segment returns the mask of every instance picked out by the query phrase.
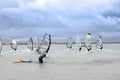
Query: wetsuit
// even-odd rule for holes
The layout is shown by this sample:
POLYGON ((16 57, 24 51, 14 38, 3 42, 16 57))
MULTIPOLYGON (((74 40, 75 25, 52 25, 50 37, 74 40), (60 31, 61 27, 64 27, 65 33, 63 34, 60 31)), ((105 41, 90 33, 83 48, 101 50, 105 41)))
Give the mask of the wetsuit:
POLYGON ((46 54, 42 54, 44 55, 40 55, 39 58, 39 62, 42 63, 43 63, 43 58, 46 57, 46 54))

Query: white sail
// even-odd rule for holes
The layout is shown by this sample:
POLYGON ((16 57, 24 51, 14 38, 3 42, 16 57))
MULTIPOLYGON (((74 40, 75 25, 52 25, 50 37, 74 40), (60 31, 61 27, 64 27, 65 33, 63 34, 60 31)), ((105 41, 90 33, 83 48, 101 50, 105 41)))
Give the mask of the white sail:
POLYGON ((79 35, 76 35, 76 47, 80 48, 81 46, 81 40, 79 35))
POLYGON ((71 49, 73 44, 73 42, 72 37, 69 37, 66 44, 67 48, 71 49))
POLYGON ((31 50, 33 50, 33 39, 31 37, 28 41, 28 43, 27 48, 31 50))
POLYGON ((96 43, 96 47, 99 49, 102 49, 103 47, 102 36, 99 36, 99 38, 96 43))
POLYGON ((0 38, 0 53, 1 55, 2 47, 2 40, 0 38))
POLYGON ((38 41, 39 45, 38 43, 38 50, 37 48, 38 53, 48 53, 48 52, 50 48, 51 42, 51 35, 50 35, 46 33, 45 34, 43 37, 42 41, 40 43, 40 39, 38 37, 39 43, 38 41))
POLYGON ((11 44, 11 48, 15 50, 17 50, 17 43, 16 38, 13 38, 11 44))

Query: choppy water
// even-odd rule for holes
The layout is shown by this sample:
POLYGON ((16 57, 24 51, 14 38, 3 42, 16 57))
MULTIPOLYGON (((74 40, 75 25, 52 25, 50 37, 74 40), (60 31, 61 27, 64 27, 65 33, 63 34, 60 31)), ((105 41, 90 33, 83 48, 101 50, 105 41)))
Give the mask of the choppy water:
POLYGON ((120 48, 120 44, 105 44, 104 47, 103 51, 95 49, 89 53, 84 49, 80 52, 75 48, 71 50, 67 49, 65 45, 52 45, 50 50, 46 58, 44 58, 44 63, 42 64, 38 63, 38 61, 37 61, 39 56, 36 51, 31 51, 27 49, 27 46, 18 46, 18 50, 16 51, 13 50, 9 47, 11 46, 3 46, 2 55, 1 57, 0 55, 0 80, 120 80, 120 48), (27 60, 31 59, 35 62, 31 63, 17 63, 17 64, 12 62, 13 60, 17 60, 15 59, 20 59, 27 60))

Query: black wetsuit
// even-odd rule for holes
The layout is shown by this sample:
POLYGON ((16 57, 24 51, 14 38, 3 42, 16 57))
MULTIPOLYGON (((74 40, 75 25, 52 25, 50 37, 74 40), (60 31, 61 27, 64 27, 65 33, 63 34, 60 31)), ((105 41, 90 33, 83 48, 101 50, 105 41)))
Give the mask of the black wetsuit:
POLYGON ((42 54, 44 55, 40 55, 39 58, 39 62, 42 63, 43 63, 43 58, 46 57, 46 54, 42 54))

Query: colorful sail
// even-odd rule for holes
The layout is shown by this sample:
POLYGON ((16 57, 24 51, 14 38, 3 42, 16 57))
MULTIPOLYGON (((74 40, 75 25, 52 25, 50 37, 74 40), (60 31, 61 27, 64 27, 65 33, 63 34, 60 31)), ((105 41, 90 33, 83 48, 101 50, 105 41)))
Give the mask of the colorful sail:
POLYGON ((92 38, 90 33, 87 33, 86 38, 89 40, 93 39, 92 38))
POLYGON ((86 47, 88 51, 92 49, 91 43, 92 41, 92 37, 90 33, 87 33, 86 37, 85 46, 86 47))

